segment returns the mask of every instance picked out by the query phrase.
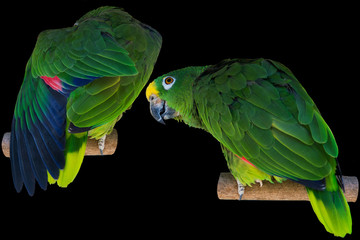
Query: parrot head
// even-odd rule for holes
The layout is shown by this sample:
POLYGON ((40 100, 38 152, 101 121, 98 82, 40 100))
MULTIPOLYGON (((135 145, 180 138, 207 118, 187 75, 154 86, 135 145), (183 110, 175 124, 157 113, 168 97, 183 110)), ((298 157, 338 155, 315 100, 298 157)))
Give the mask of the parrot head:
POLYGON ((150 104, 150 111, 152 116, 159 122, 165 124, 164 120, 173 119, 181 120, 183 116, 187 114, 192 109, 193 105, 192 86, 195 80, 203 71, 205 67, 186 67, 188 68, 179 69, 163 75, 157 78, 149 84, 146 90, 146 96, 150 104))

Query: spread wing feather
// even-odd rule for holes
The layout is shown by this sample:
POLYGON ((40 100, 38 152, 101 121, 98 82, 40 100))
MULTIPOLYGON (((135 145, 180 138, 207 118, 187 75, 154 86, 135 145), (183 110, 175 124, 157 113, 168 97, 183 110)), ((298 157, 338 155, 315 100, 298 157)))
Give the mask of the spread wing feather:
MULTIPOLYGON (((107 94, 99 94, 94 98, 86 102, 79 102, 75 108, 80 112, 97 106, 97 101, 102 102, 114 95, 116 88, 109 90, 109 85, 113 84, 112 79, 121 76, 134 75, 138 73, 134 63, 125 49, 120 46, 100 23, 95 21, 89 21, 77 26, 63 29, 46 31, 41 33, 31 57, 27 65, 23 84, 19 93, 13 117, 11 141, 11 162, 14 184, 18 192, 24 184, 30 196, 35 192, 35 179, 44 190, 47 186, 47 172, 56 180, 59 176, 59 170, 65 167, 65 134, 68 98, 73 91, 101 78, 105 81, 102 85, 88 89, 89 92, 112 92, 107 94)), ((76 99, 72 99, 71 103, 76 103, 76 99)))

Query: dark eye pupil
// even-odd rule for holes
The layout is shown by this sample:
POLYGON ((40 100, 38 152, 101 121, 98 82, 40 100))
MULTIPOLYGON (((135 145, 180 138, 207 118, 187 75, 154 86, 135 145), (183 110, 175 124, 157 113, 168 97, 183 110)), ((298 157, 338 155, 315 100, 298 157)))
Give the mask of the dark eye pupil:
POLYGON ((170 78, 166 78, 165 80, 166 84, 168 84, 172 83, 173 79, 169 77, 170 78))

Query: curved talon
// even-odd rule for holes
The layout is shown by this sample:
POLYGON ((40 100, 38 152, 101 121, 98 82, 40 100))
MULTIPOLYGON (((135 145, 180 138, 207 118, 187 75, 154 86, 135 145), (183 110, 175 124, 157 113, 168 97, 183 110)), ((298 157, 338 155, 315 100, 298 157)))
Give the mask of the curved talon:
POLYGON ((254 181, 257 183, 259 183, 260 187, 264 186, 263 185, 263 184, 262 180, 257 179, 257 180, 254 181))

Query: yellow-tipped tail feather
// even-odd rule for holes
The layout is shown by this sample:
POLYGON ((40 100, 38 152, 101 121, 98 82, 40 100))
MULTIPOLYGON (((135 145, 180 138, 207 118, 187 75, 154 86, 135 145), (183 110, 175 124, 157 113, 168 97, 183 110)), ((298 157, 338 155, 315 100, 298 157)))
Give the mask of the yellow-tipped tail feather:
POLYGON ((319 220, 324 226, 327 231, 339 237, 345 237, 346 234, 352 234, 352 220, 349 206, 345 197, 342 190, 336 182, 335 174, 326 178, 327 185, 326 190, 322 191, 307 188, 308 196, 314 211, 317 216, 319 220), (337 184, 329 188, 327 183, 333 183, 337 184))
POLYGON ((65 159, 65 165, 64 169, 60 170, 60 174, 58 179, 54 180, 48 172, 48 182, 51 184, 57 183, 61 187, 66 187, 74 180, 80 169, 85 153, 87 141, 87 136, 88 136, 87 132, 79 133, 70 133, 66 132, 66 136, 65 159))

